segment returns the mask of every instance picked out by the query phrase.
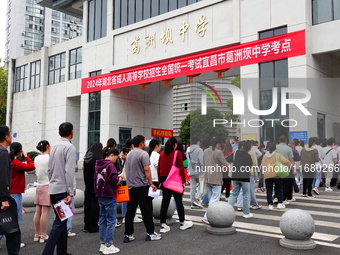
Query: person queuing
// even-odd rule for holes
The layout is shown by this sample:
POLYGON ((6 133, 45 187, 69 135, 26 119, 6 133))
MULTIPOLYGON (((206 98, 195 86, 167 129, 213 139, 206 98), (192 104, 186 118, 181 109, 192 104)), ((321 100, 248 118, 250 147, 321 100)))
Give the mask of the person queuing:
POLYGON ((292 163, 282 155, 276 151, 276 144, 273 142, 269 142, 267 145, 267 151, 263 157, 262 162, 262 168, 263 174, 265 181, 267 200, 269 210, 274 210, 273 195, 273 185, 275 185, 275 193, 277 197, 278 201, 277 209, 283 209, 286 207, 283 203, 283 194, 282 179, 276 175, 275 168, 275 163, 280 162, 292 168, 292 163))
POLYGON ((309 143, 302 149, 301 154, 301 168, 303 172, 303 196, 308 197, 314 197, 312 193, 312 185, 314 174, 316 170, 316 166, 315 163, 316 163, 320 160, 318 151, 316 147, 315 146, 317 141, 317 137, 312 137, 310 138, 309 139, 309 143))
POLYGON ((95 170, 95 165, 96 161, 102 159, 102 151, 103 145, 99 142, 94 142, 91 147, 86 153, 84 157, 84 168, 83 175, 85 187, 84 214, 84 232, 94 233, 99 231, 98 220, 99 222, 99 208, 98 199, 96 196, 94 189, 93 181, 95 170))
MULTIPOLYGON (((49 187, 49 191, 51 203, 55 204, 63 199, 66 204, 70 204, 74 195, 74 179, 76 163, 76 150, 74 146, 71 142, 74 132, 72 123, 68 122, 65 122, 59 125, 59 131, 60 139, 51 149, 48 172, 50 182, 49 187)), ((57 246, 57 254, 71 255, 67 251, 67 220, 61 221, 55 209, 55 217, 49 237, 42 254, 45 255, 53 255, 54 253, 55 246, 57 246)))
POLYGON ((129 190, 130 201, 128 203, 127 211, 125 219, 125 223, 124 242, 126 243, 135 240, 133 222, 137 207, 139 204, 147 234, 145 240, 148 241, 154 241, 162 239, 162 235, 155 232, 153 217, 153 213, 152 198, 148 196, 149 186, 155 191, 157 190, 156 186, 152 183, 152 179, 150 165, 150 159, 148 153, 144 150, 146 146, 145 136, 138 135, 133 138, 134 148, 127 156, 125 166, 126 179, 129 190))
MULTIPOLYGON (((208 192, 209 200, 209 207, 214 203, 219 201, 223 182, 223 171, 221 170, 223 167, 227 168, 229 165, 226 160, 220 148, 220 141, 216 138, 211 139, 211 146, 204 151, 203 156, 203 162, 205 173, 204 180, 208 192), (219 166, 221 169, 217 169, 219 166)), ((204 223, 209 224, 207 217, 207 213, 206 212, 202 220, 204 223)))
MULTIPOLYGON (((20 226, 22 219, 22 195, 25 191, 26 186, 25 177, 25 172, 31 171, 35 170, 35 166, 33 161, 28 157, 26 152, 22 150, 22 145, 17 142, 13 142, 10 146, 10 157, 12 161, 12 177, 10 191, 12 197, 16 202, 17 206, 18 222, 20 226), (25 163, 18 159, 22 156, 25 161, 25 163)), ((20 245, 21 248, 25 247, 25 244, 22 242, 20 245)))
POLYGON ((172 167, 174 160, 175 162, 175 166, 179 168, 179 173, 182 179, 183 188, 186 181, 182 155, 179 151, 176 150, 177 146, 177 141, 175 137, 170 137, 166 143, 164 150, 160 155, 157 172, 158 174, 159 182, 163 192, 162 204, 161 205, 160 219, 161 227, 160 232, 163 233, 170 231, 170 227, 166 223, 167 213, 170 201, 172 196, 173 196, 175 200, 179 218, 180 224, 180 229, 184 230, 192 227, 193 225, 192 221, 186 221, 183 203, 183 193, 178 193, 166 188, 162 185, 167 178, 169 174, 172 167))
POLYGON ((34 241, 42 243, 46 242, 48 238, 47 231, 48 217, 51 205, 50 197, 48 193, 49 182, 48 175, 48 171, 49 155, 51 146, 47 140, 41 140, 36 147, 40 152, 41 150, 41 154, 34 158, 34 162, 36 169, 37 182, 36 191, 35 201, 36 209, 34 216, 34 222, 35 230, 34 241))
POLYGON ((99 252, 102 252, 104 254, 112 254, 117 253, 121 250, 113 245, 116 217, 116 209, 117 205, 116 200, 116 194, 117 186, 123 178, 119 176, 114 164, 117 159, 119 154, 116 149, 108 149, 106 153, 105 159, 100 159, 96 161, 94 179, 94 187, 96 195, 98 199, 100 210, 99 226, 100 238, 100 247, 99 252))
POLYGON ((152 177, 153 184, 158 188, 159 188, 159 184, 157 171, 159 160, 160 155, 159 153, 161 149, 161 143, 159 140, 153 139, 152 139, 149 144, 149 151, 150 161, 151 165, 150 165, 152 177))
POLYGON ((195 137, 191 137, 191 143, 190 148, 189 146, 187 150, 188 164, 188 174, 190 178, 190 191, 191 209, 199 209, 203 208, 202 204, 200 203, 201 197, 202 192, 201 192, 203 187, 200 187, 200 183, 204 182, 200 180, 204 178, 204 173, 202 172, 203 168, 203 151, 200 146, 200 140, 199 138, 194 136, 195 137))
MULTIPOLYGON (((12 143, 12 134, 7 126, 0 126, 0 188, 1 210, 7 211, 10 206, 17 207, 15 200, 11 197, 10 193, 11 177, 11 160, 8 153, 7 149, 12 143)), ((21 232, 19 227, 18 231, 9 234, 5 234, 7 251, 9 255, 19 255, 21 239, 21 232)))

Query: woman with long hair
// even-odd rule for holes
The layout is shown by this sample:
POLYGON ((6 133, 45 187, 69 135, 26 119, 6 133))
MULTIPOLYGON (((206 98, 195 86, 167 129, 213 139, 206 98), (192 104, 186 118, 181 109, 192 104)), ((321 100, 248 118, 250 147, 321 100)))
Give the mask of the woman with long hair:
POLYGON ((154 185, 158 188, 159 188, 159 185, 157 171, 159 160, 160 155, 159 153, 161 149, 161 143, 159 140, 153 139, 152 139, 149 144, 149 153, 150 161, 151 165, 150 165, 152 177, 152 181, 154 185))
POLYGON ((267 195, 267 199, 269 210, 274 210, 273 201, 273 185, 275 185, 275 194, 278 198, 278 202, 277 209, 283 209, 286 207, 283 203, 283 191, 282 182, 281 178, 277 176, 275 170, 275 166, 276 162, 280 162, 292 168, 290 161, 280 154, 276 152, 276 144, 273 142, 269 142, 267 145, 267 151, 263 157, 262 162, 262 168, 263 174, 265 181, 267 195))
POLYGON ((37 183, 36 190, 36 196, 34 202, 36 206, 36 210, 34 216, 34 222, 35 230, 34 241, 36 242, 40 241, 40 243, 44 243, 48 239, 47 230, 48 216, 51 204, 50 197, 48 190, 49 184, 48 171, 49 155, 51 147, 48 141, 43 140, 38 143, 36 147, 41 153, 41 155, 39 155, 34 159, 34 163, 36 168, 37 183))
MULTIPOLYGON (((19 227, 22 220, 22 193, 24 193, 26 184, 25 181, 25 172, 31 171, 35 170, 35 166, 33 161, 28 157, 26 152, 22 150, 22 146, 19 142, 15 142, 10 145, 10 158, 12 162, 12 178, 11 185, 10 189, 11 197, 15 199, 17 206, 17 210, 19 227), (22 156, 26 162, 26 163, 18 159, 22 156)), ((23 243, 21 243, 20 248, 24 247, 26 245, 23 243)))
POLYGON ((176 151, 177 141, 175 137, 170 137, 165 145, 164 151, 160 155, 158 167, 158 177, 160 185, 163 191, 163 197, 161 207, 161 216, 160 214, 161 222, 161 227, 160 232, 163 233, 170 231, 170 227, 166 223, 167 213, 170 201, 172 196, 174 196, 178 213, 180 224, 180 229, 184 230, 192 227, 193 225, 192 221, 186 221, 185 218, 184 206, 182 201, 183 197, 183 193, 178 193, 166 188, 162 185, 167 178, 171 170, 174 159, 175 159, 175 166, 179 168, 179 173, 182 179, 183 187, 186 181, 185 176, 185 171, 184 169, 182 155, 176 151))
POLYGON ((301 151, 301 169, 303 173, 303 196, 314 197, 312 193, 312 186, 314 175, 316 171, 316 163, 320 160, 319 155, 319 153, 316 147, 316 144, 318 139, 315 137, 310 137, 308 143, 301 151))
POLYGON ((99 231, 98 220, 99 222, 99 207, 98 200, 95 193, 94 188, 94 180, 95 166, 96 160, 102 159, 102 151, 103 145, 99 142, 94 142, 91 147, 86 153, 84 157, 84 169, 83 174, 85 186, 85 190, 84 213, 84 231, 91 233, 99 231))

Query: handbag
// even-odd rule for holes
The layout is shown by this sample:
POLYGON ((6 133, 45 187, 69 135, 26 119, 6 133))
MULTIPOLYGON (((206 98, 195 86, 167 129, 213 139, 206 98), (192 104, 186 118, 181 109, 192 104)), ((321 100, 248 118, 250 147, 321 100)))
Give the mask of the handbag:
POLYGON ((0 209, 0 235, 4 235, 14 233, 19 231, 19 228, 17 216, 17 206, 15 201, 12 197, 8 197, 8 201, 10 205, 8 209, 5 211, 0 209))
POLYGON ((175 151, 174 157, 171 169, 168 176, 166 180, 164 181, 163 186, 168 189, 178 193, 183 193, 184 189, 183 188, 182 179, 180 175, 179 174, 179 168, 175 166, 176 159, 177 153, 179 151, 175 151))
POLYGON ((294 184, 293 188, 294 186, 294 191, 295 193, 299 193, 299 187, 294 179, 294 183, 293 186, 294 184))
POLYGON ((129 192, 128 186, 126 185, 122 186, 118 186, 117 188, 116 195, 116 202, 119 203, 126 202, 130 201, 129 192))
POLYGON ((289 176, 290 170, 288 166, 278 161, 278 156, 276 153, 276 160, 274 168, 276 175, 281 178, 284 178, 289 176))

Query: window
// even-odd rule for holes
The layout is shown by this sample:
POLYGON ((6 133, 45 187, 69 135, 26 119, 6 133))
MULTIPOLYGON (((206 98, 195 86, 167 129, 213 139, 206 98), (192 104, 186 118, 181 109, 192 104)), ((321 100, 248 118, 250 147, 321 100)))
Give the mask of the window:
MULTIPOLYGON (((281 120, 289 118, 289 110, 287 105, 286 113, 288 113, 284 116, 281 115, 281 87, 288 87, 288 59, 283 59, 261 63, 259 65, 260 91, 260 110, 266 110, 271 108, 272 104, 272 88, 278 88, 278 100, 277 107, 274 113, 260 117, 264 120, 269 119, 279 119, 273 122, 269 121, 265 121, 265 124, 262 129, 262 140, 277 140, 280 135, 284 135, 288 138, 289 129, 281 125, 281 120)), ((259 39, 262 39, 270 37, 287 33, 287 27, 286 26, 259 32, 259 39)))
POLYGON ((15 81, 15 87, 14 91, 17 92, 18 92, 22 91, 27 90, 27 65, 24 65, 16 68, 15 81))
POLYGON ((187 111, 188 109, 188 103, 182 103, 181 106, 181 111, 187 111))
POLYGON ((88 131, 88 145, 89 149, 90 147, 94 142, 99 141, 100 141, 100 116, 101 110, 100 112, 101 104, 101 92, 95 92, 93 93, 89 93, 89 110, 88 131))
POLYGON ((313 25, 314 25, 335 20, 340 19, 340 0, 312 0, 313 20, 313 25))
POLYGON ((39 60, 40 61, 32 62, 30 65, 30 89, 39 88, 40 86, 40 71, 41 61, 39 60))
POLYGON ((317 113, 317 129, 318 137, 320 140, 326 138, 325 129, 325 114, 317 113))
POLYGON ((49 70, 48 85, 53 84, 66 81, 65 80, 65 59, 66 53, 62 53, 57 55, 49 57, 49 70))
POLYGON ((88 3, 88 30, 87 39, 89 42, 106 36, 107 24, 107 0, 90 0, 88 3))
POLYGON ((82 49, 81 47, 76 49, 70 50, 69 61, 69 80, 76 79, 81 77, 82 55, 82 49))
POLYGON ((185 6, 198 2, 203 0, 114 0, 113 3, 114 12, 113 19, 113 29, 115 29, 141 21, 149 18, 154 17, 185 6))
POLYGON ((131 138, 132 129, 131 128, 119 127, 119 147, 123 148, 123 147, 125 144, 126 140, 131 138))

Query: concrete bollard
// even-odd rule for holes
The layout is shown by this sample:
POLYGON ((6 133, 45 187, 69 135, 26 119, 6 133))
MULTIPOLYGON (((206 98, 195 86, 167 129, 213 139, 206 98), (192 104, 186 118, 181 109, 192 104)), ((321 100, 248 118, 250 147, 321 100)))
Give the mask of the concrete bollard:
POLYGON ((30 188, 24 191, 26 192, 22 194, 22 204, 25 209, 27 208, 34 207, 35 207, 34 200, 35 202, 36 188, 30 188))
POLYGON ((299 209, 292 209, 285 212, 282 216, 280 222, 280 228, 285 238, 280 240, 280 245, 286 248, 300 250, 305 250, 314 249, 316 246, 316 244, 311 238, 314 233, 315 229, 315 225, 314 220, 311 215, 307 212, 303 210, 299 209))
MULTIPOLYGON (((160 196, 158 198, 154 199, 153 200, 153 210, 154 224, 157 226, 161 225, 160 224, 160 214, 162 199, 164 197, 160 196)), ((167 218, 166 223, 169 225, 177 223, 175 222, 177 221, 173 218, 171 217, 173 216, 176 209, 175 207, 175 203, 173 198, 171 198, 169 205, 169 207, 167 213, 167 218)))
POLYGON ((207 228, 208 233, 216 235, 228 235, 236 233, 236 229, 232 225, 234 222, 236 217, 234 207, 229 204, 226 202, 222 201, 218 201, 209 206, 209 207, 207 211, 207 218, 210 224, 207 228))

